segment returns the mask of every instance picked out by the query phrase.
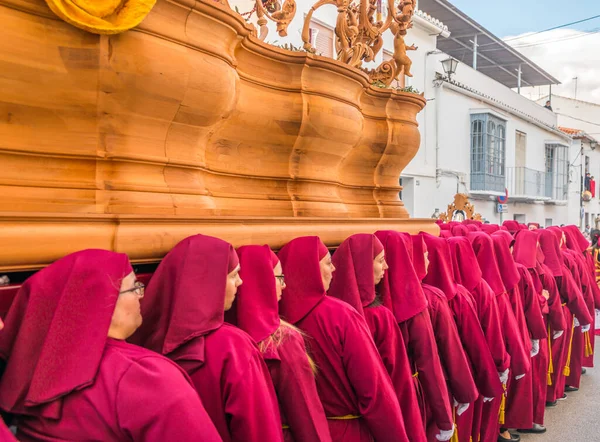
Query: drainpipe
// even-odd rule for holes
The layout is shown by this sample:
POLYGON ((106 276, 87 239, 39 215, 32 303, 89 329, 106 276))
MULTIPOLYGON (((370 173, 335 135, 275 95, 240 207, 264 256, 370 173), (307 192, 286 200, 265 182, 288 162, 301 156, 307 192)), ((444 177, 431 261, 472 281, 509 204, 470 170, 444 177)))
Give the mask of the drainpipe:
POLYGON ((580 207, 579 215, 580 221, 579 223, 581 231, 585 228, 584 221, 585 217, 582 216, 583 202, 583 197, 582 197, 584 189, 585 182, 584 165, 584 152, 583 139, 580 142, 580 189, 579 193, 580 207))
POLYGON ((436 142, 435 150, 435 159, 436 181, 436 187, 440 188, 441 184, 440 154, 440 149, 439 124, 441 112, 441 99, 443 84, 441 80, 435 89, 435 144, 436 142))

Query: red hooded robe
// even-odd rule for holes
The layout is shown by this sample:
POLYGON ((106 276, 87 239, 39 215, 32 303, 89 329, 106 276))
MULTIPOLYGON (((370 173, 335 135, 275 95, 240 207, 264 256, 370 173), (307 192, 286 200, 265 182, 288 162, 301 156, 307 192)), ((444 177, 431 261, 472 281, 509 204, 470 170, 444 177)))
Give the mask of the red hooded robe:
POLYGON ((138 296, 119 292, 122 279, 132 272, 127 256, 103 250, 85 250, 64 257, 34 275, 23 284, 8 313, 5 330, 0 335, 0 357, 8 362, 0 384, 0 406, 6 411, 17 414, 18 438, 22 441, 78 440, 127 441, 169 440, 214 441, 221 440, 185 373, 171 361, 160 355, 118 339, 107 337, 118 296, 138 296))
POLYGON ((307 355, 303 337, 297 330, 287 325, 282 325, 279 317, 276 284, 273 269, 280 261, 268 246, 251 245, 237 248, 241 269, 239 274, 244 283, 239 287, 234 304, 225 319, 247 332, 258 343, 262 344, 263 356, 270 372, 277 395, 284 431, 285 442, 294 442, 331 441, 326 417, 316 389, 315 377, 307 355))
POLYGON ((278 255, 286 278, 286 285, 280 305, 281 316, 307 334, 307 347, 318 368, 317 387, 328 421, 333 442, 366 442, 374 440, 378 442, 408 441, 400 407, 389 377, 373 340, 368 326, 363 317, 347 303, 326 295, 321 276, 320 260, 327 256, 328 251, 318 237, 301 237, 293 240, 281 249, 278 255))
POLYGON ((346 239, 335 252, 332 260, 336 270, 328 294, 348 303, 364 316, 385 366, 391 378, 401 409, 408 437, 412 441, 426 441, 423 416, 420 412, 416 389, 412 387, 413 379, 411 365, 407 352, 403 335, 390 309, 376 301, 374 278, 374 260, 384 249, 380 241, 373 234, 355 234, 346 239))
POLYGON ((268 369, 254 341, 244 331, 224 322, 224 308, 226 285, 229 273, 238 266, 238 258, 231 244, 217 238, 201 235, 195 235, 182 240, 163 259, 150 281, 142 307, 145 322, 132 337, 131 341, 164 355, 179 364, 190 376, 199 395, 224 442, 236 442, 283 441, 282 427, 277 399, 268 369))
POLYGON ((434 439, 438 429, 451 430, 453 425, 452 411, 443 371, 427 305, 427 300, 412 264, 412 241, 409 235, 391 231, 380 231, 375 233, 385 247, 386 260, 389 267, 378 287, 383 304, 391 310, 400 326, 412 366, 418 374, 417 378, 426 406, 421 412, 428 418, 428 431, 434 439))

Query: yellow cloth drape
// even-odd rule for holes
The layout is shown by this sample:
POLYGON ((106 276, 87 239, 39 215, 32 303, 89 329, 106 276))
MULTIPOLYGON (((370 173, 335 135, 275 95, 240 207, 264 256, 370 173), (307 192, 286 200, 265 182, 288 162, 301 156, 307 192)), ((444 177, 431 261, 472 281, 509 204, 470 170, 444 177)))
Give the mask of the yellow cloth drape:
MULTIPOLYGON (((564 368, 563 367, 563 372, 564 376, 570 376, 570 369, 571 359, 572 349, 573 339, 575 331, 575 326, 574 321, 573 321, 572 332, 569 343, 567 357, 566 364, 564 368)), ((575 318, 575 315, 573 315, 573 319, 575 318)))
POLYGON ((506 388, 507 388, 506 384, 502 384, 503 388, 504 391, 502 395, 500 408, 499 413, 499 419, 498 421, 501 425, 505 423, 505 418, 506 398, 506 388))
POLYGON ((585 357, 589 357, 593 355, 594 354, 592 344, 591 345, 590 331, 588 331, 584 333, 585 345, 585 357))
POLYGON ((550 386, 552 385, 552 379, 551 375, 555 372, 554 371, 552 356, 552 337, 550 325, 548 325, 548 340, 547 338, 548 344, 549 364, 548 366, 547 385, 550 386))
POLYGON ((419 371, 415 372, 412 376, 414 378, 418 378, 419 373, 417 372, 419 371))
POLYGON ((453 416, 454 428, 454 432, 450 440, 450 442, 459 442, 458 430, 458 426, 456 424, 456 408, 453 408, 453 416))
POLYGON ((56 15, 71 25, 95 34, 117 34, 128 30, 140 24, 143 19, 147 16, 155 4, 157 0, 46 0, 47 4, 56 15))
POLYGON ((358 419, 362 416, 352 415, 347 415, 343 416, 335 416, 327 417, 328 420, 349 420, 358 419))

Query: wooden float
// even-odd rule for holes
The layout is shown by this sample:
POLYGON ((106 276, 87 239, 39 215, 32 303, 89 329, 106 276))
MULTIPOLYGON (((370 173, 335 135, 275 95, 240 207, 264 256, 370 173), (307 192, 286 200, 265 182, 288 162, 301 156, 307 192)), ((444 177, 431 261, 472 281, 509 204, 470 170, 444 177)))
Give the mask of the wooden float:
POLYGON ((158 0, 144 20, 134 29, 115 35, 96 35, 77 28, 59 18, 43 0, 0 0, 0 73, 0 271, 35 270, 70 252, 93 246, 127 253, 135 263, 157 262, 176 242, 196 232, 214 235, 237 244, 267 243, 276 248, 298 235, 319 235, 332 247, 352 233, 388 229, 437 232, 434 220, 410 219, 400 197, 399 175, 419 149, 420 137, 416 117, 426 104, 422 95, 371 86, 367 73, 341 62, 305 52, 291 52, 261 42, 244 19, 226 5, 214 0, 158 0))

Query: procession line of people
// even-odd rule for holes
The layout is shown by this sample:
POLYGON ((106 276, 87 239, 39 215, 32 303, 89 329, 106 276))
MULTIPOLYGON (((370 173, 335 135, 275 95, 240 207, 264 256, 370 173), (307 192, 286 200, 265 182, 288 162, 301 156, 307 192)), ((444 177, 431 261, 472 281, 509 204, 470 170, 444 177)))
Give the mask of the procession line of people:
MULTIPOLYGON (((600 290, 596 281, 597 252, 576 227, 534 229, 509 221, 500 226, 467 221, 440 224, 440 236, 387 231, 351 235, 332 253, 317 236, 295 238, 275 254, 268 245, 248 245, 237 249, 221 239, 197 234, 182 240, 164 257, 146 287, 138 281, 126 255, 102 250, 84 250, 64 257, 25 280, 10 308, 0 338, 0 408, 6 423, 14 428, 20 441, 114 441, 339 442, 472 442, 519 441, 518 432, 544 433, 544 410, 580 386, 582 369, 593 366, 595 312, 600 306, 600 290)), ((0 440, 14 441, 16 436, 0 424, 0 440)))

